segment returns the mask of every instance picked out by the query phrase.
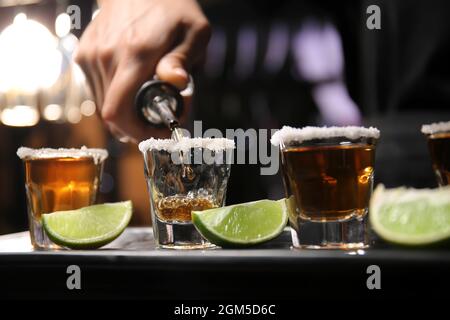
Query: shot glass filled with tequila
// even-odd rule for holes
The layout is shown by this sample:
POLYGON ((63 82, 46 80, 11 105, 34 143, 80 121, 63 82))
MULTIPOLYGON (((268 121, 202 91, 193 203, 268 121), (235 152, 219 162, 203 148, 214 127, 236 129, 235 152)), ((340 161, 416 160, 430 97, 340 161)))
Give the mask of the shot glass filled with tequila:
POLYGON ((271 139, 271 143, 280 147, 284 183, 290 211, 290 222, 294 247, 317 249, 342 249, 363 248, 368 246, 367 221, 368 207, 373 185, 375 152, 376 142, 379 137, 379 131, 374 128, 352 127, 307 127, 300 129, 288 127, 283 127, 280 131, 276 132, 271 139))
POLYGON ((427 136, 428 146, 432 161, 434 171, 436 176, 437 182, 439 186, 445 186, 450 184, 450 121, 446 122, 440 122, 422 126, 422 132, 427 136))
POLYGON ((80 149, 34 149, 22 147, 17 150, 17 154, 22 160, 25 167, 25 176, 30 234, 32 245, 37 249, 59 248, 49 240, 42 227, 41 220, 42 214, 58 211, 77 209, 82 207, 91 205, 95 203, 101 179, 103 164, 108 155, 107 151, 102 149, 89 149, 84 147, 80 149))
POLYGON ((139 149, 143 153, 145 165, 145 173, 149 193, 154 234, 156 243, 160 248, 173 249, 202 249, 214 246, 200 235, 192 223, 191 218, 191 211, 198 211, 223 206, 225 202, 227 184, 230 173, 232 154, 234 147, 234 141, 221 138, 191 138, 183 137, 177 140, 171 139, 149 139, 139 143, 139 149))

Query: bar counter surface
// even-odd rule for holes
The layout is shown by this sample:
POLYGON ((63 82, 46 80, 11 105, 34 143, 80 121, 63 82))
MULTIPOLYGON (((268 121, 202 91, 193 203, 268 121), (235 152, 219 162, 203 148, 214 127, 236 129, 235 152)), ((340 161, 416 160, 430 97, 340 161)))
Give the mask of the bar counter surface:
POLYGON ((310 299, 327 299, 404 298, 425 295, 429 298, 434 296, 444 298, 440 293, 450 291, 450 248, 416 249, 393 247, 376 240, 370 249, 353 251, 311 250, 292 249, 289 227, 277 238, 263 245, 246 249, 219 249, 199 251, 180 251, 155 249, 151 228, 128 228, 118 239, 102 249, 87 251, 34 251, 30 244, 28 232, 0 236, 0 298, 13 299, 83 299, 94 298, 157 299, 224 299, 229 300, 250 299, 277 300, 305 298, 310 299), (71 274, 67 268, 72 265, 79 266, 81 271, 81 289, 68 290, 67 281, 71 274), (373 283, 373 270, 379 266, 381 289, 368 289, 368 283, 373 283))

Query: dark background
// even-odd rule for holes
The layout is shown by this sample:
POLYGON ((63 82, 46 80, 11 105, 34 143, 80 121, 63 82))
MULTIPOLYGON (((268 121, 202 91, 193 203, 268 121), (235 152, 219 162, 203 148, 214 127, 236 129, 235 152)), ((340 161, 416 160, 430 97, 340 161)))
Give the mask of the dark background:
MULTIPOLYGON (((243 128, 270 129, 288 125, 295 126, 332 124, 323 117, 311 92, 318 83, 302 76, 295 56, 294 39, 306 21, 314 21, 318 26, 331 25, 338 31, 343 50, 344 71, 335 77, 321 79, 321 83, 340 81, 346 85, 350 97, 358 107, 362 115, 362 125, 375 125, 383 132, 377 151, 376 180, 390 187, 404 185, 419 187, 432 187, 436 185, 427 151, 426 140, 420 132, 420 126, 425 123, 450 120, 450 70, 447 61, 450 56, 450 20, 447 16, 450 11, 450 3, 444 0, 327 1, 216 1, 201 1, 205 12, 213 27, 213 35, 204 66, 194 71, 196 90, 193 119, 203 120, 203 128, 243 128), (275 51, 283 50, 287 53, 275 66, 268 64, 267 59, 271 31, 277 26, 281 30, 284 46, 276 47, 275 51), (366 8, 374 3, 381 8, 381 30, 369 30, 366 26, 366 8)), ((111 152, 105 170, 107 188, 102 188, 101 201, 115 201, 132 198, 136 208, 133 225, 149 225, 150 217, 141 157, 136 146, 122 144, 114 140, 105 130, 96 116, 85 118, 78 124, 56 124, 43 121, 31 128, 12 128, 0 124, 0 234, 24 230, 27 226, 22 164, 15 154, 18 146, 78 147, 83 144, 93 147, 105 147, 111 152)), ((233 165, 227 197, 228 204, 265 198, 284 197, 281 176, 259 176, 259 165, 233 165)), ((0 7, 0 30, 10 23, 19 9, 53 30, 54 19, 61 7, 77 3, 81 8, 83 29, 90 20, 93 1, 42 1, 21 7, 0 7)), ((74 34, 79 37, 83 30, 74 30, 74 34)))

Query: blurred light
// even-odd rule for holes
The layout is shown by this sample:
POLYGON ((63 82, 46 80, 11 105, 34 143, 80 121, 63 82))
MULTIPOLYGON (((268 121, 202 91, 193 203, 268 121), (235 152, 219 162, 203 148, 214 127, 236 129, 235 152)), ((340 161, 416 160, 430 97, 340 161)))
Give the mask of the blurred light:
POLYGON ((308 81, 314 84, 312 91, 313 99, 319 110, 322 124, 342 126, 347 125, 361 125, 362 117, 358 107, 349 94, 344 79, 343 71, 344 69, 344 55, 341 41, 341 37, 335 26, 328 22, 324 23, 314 20, 307 20, 295 35, 292 43, 292 47, 297 73, 301 79, 308 81))
POLYGON ((86 100, 84 101, 83 101, 80 107, 81 114, 85 116, 90 116, 94 114, 96 110, 96 106, 94 102, 91 100, 86 100))
POLYGON ((207 48, 207 52, 206 59, 204 67, 204 71, 207 76, 212 78, 214 77, 218 77, 222 74, 225 61, 227 41, 225 32, 218 27, 214 29, 211 39, 207 48))
POLYGON ((45 119, 51 121, 55 121, 61 119, 63 112, 63 110, 61 106, 57 104, 50 104, 45 107, 43 115, 45 119))
POLYGON ((350 96, 344 82, 335 82, 333 83, 328 83, 319 85, 313 88, 312 93, 313 98, 316 103, 322 117, 323 124, 328 125, 335 125, 339 126, 352 125, 361 125, 362 120, 362 116, 357 106, 350 96))
POLYGON ((279 72, 282 68, 288 55, 289 47, 289 31, 288 27, 284 24, 279 23, 272 26, 270 30, 268 39, 268 43, 264 60, 264 66, 267 72, 273 73, 279 72))
POLYGON ((296 34, 293 40, 293 53, 297 68, 303 79, 312 82, 316 82, 325 81, 338 78, 342 76, 344 63, 343 56, 343 52, 340 35, 334 26, 329 23, 321 24, 323 23, 313 20, 306 22, 296 34))
POLYGON ((39 114, 36 108, 30 106, 24 105, 16 105, 16 106, 9 108, 4 109, 1 114, 1 119, 2 123, 9 126, 22 127, 32 126, 36 124, 39 120, 39 114))
POLYGON ((70 16, 66 13, 62 13, 57 16, 57 17, 55 21, 55 29, 57 36, 61 38, 69 34, 69 33, 71 29, 71 20, 70 16))
POLYGON ((73 124, 79 123, 81 121, 82 117, 82 116, 78 107, 73 106, 68 109, 67 112, 66 116, 68 121, 73 124))
POLYGON ((23 92, 35 92, 42 88, 48 88, 56 82, 61 71, 62 55, 57 49, 57 42, 55 38, 47 28, 36 21, 26 18, 26 14, 20 13, 14 18, 14 23, 5 28, 0 35, 0 90, 5 92, 11 90, 16 90, 19 94, 23 92))
POLYGON ((99 12, 99 9, 97 9, 92 13, 92 17, 91 20, 92 20, 96 17, 99 12))
POLYGON ((64 50, 71 55, 75 50, 78 45, 79 42, 77 37, 76 36, 72 34, 69 34, 59 41, 64 50))
POLYGON ((25 13, 20 13, 16 15, 13 21, 15 23, 22 23, 26 21, 27 19, 27 17, 25 13))
POLYGON ((365 251, 361 249, 359 249, 355 251, 351 251, 346 254, 350 255, 365 255, 365 251))
POLYGON ((22 6, 27 5, 40 3, 43 0, 0 0, 0 7, 5 7, 22 6))
POLYGON ((244 27, 238 32, 237 41, 237 49, 236 58, 235 73, 239 79, 244 79, 250 76, 254 70, 257 54, 257 33, 254 27, 244 27))

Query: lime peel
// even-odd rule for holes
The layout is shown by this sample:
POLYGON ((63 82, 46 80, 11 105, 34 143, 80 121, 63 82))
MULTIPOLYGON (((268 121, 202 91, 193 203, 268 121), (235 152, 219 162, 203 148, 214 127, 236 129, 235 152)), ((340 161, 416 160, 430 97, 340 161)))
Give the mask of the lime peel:
POLYGON ((450 187, 445 187, 437 189, 416 189, 403 187, 392 189, 385 189, 383 185, 379 185, 374 192, 370 204, 370 222, 373 228, 381 238, 389 242, 405 245, 416 246, 426 245, 440 242, 450 238, 450 187))
POLYGON ((266 200, 262 200, 201 211, 192 211, 193 222, 196 227, 203 236, 214 244, 224 247, 241 247, 255 245, 273 239, 281 233, 286 225, 288 220, 287 209, 284 198, 278 201, 266 200))
POLYGON ((130 220, 132 215, 132 201, 123 201, 125 202, 108 203, 90 206, 74 210, 62 211, 42 215, 42 223, 45 231, 49 238, 55 243, 62 246, 74 249, 91 249, 100 247, 114 240, 124 231, 130 220))

